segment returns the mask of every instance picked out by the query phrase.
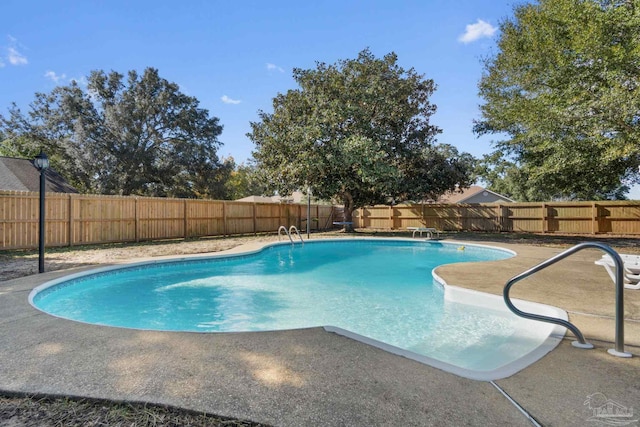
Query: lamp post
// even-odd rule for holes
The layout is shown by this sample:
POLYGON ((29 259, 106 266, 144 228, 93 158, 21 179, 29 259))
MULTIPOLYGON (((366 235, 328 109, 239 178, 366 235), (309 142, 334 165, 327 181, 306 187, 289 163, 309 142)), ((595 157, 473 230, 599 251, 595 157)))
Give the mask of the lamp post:
POLYGON ((310 229, 311 225, 310 224, 311 220, 310 216, 311 208, 311 195, 312 195, 310 186, 309 188, 308 186, 308 193, 307 212, 307 239, 310 239, 310 229))
POLYGON ((45 194, 46 170, 49 166, 49 160, 45 153, 42 151, 34 158, 34 165, 40 173, 39 209, 39 273, 44 273, 44 258, 45 236, 45 194))

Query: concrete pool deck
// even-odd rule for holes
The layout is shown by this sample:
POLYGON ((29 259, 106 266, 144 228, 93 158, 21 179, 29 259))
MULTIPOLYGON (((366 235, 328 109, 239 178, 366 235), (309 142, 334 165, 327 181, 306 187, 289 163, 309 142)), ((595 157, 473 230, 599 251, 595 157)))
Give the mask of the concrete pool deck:
MULTIPOLYGON (((597 421, 588 423, 596 408, 609 402, 636 412, 640 411, 640 290, 625 290, 625 349, 635 355, 629 359, 616 358, 605 352, 614 345, 614 285, 604 269, 593 263, 603 252, 587 249, 513 286, 512 296, 563 308, 596 348, 590 351, 572 348, 570 332, 559 346, 536 363, 510 377, 492 382, 475 381, 457 376, 317 328, 275 332, 210 334, 139 331, 89 325, 51 317, 29 306, 27 296, 38 284, 81 270, 77 269, 53 272, 0 282, 0 390, 15 392, 53 394, 160 403, 281 426, 466 425, 532 425, 528 418, 503 395, 498 386, 542 425, 572 426, 599 425, 597 421)), ((494 243, 519 253, 509 260, 438 267, 438 274, 450 284, 500 295, 507 279, 562 251, 554 248, 494 243)))

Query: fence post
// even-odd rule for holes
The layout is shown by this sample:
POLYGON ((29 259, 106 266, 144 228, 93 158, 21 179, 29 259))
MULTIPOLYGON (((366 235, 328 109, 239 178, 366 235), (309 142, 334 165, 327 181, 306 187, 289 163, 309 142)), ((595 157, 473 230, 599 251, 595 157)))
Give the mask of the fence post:
POLYGON ((138 199, 140 199, 136 196, 134 200, 134 213, 135 221, 134 219, 135 225, 135 242, 139 242, 139 234, 140 236, 139 229, 139 212, 138 199))
POLYGON ((393 210, 393 205, 390 205, 389 208, 389 223, 390 227, 388 227, 392 230, 394 229, 394 225, 393 210))
POLYGON ((598 233, 599 232, 599 228, 598 207, 596 203, 596 202, 592 202, 592 234, 594 235, 598 233))
POLYGON ((541 207, 542 213, 542 233, 546 233, 548 230, 548 208, 546 204, 542 203, 541 207))
POLYGON ((359 209, 362 214, 363 222, 366 228, 370 229, 371 227, 372 221, 371 223, 371 218, 368 219, 368 224, 367 221, 366 211, 364 207, 359 209))
POLYGON ((222 202, 223 220, 223 236, 227 237, 227 209, 226 202, 224 201, 222 202))
POLYGON ((83 242, 84 237, 85 225, 85 221, 82 220, 82 208, 83 202, 86 202, 86 197, 81 197, 79 205, 80 205, 79 214, 80 223, 79 228, 78 241, 83 242))
POLYGON ((68 245, 69 247, 73 246, 73 204, 72 193, 69 193, 69 197, 68 198, 69 202, 68 207, 68 245))
POLYGON ((504 223, 503 216, 503 210, 502 205, 498 204, 496 208, 496 223, 497 227, 496 227, 499 232, 503 231, 503 221, 504 223))
POLYGON ((188 236, 187 230, 188 226, 188 222, 187 218, 188 214, 187 199, 185 199, 183 205, 183 237, 185 240, 188 236))
POLYGON ((253 219, 253 231, 254 235, 257 235, 257 221, 256 204, 254 201, 252 204, 253 209, 252 213, 253 219))

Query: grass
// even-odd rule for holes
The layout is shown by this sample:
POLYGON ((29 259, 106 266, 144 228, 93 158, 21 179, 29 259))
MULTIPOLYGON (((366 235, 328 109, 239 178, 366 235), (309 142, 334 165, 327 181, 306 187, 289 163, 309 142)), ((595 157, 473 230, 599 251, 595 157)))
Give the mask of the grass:
POLYGON ((104 400, 49 396, 31 396, 0 393, 0 426, 9 426, 72 427, 99 426, 134 426, 167 427, 171 426, 210 427, 269 427, 264 424, 230 418, 173 407, 140 403, 114 402, 104 400))

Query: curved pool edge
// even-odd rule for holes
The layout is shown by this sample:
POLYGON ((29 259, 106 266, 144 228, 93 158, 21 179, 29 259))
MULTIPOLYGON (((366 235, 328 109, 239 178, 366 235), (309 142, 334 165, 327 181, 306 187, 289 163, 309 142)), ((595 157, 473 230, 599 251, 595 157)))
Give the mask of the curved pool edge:
MULTIPOLYGON (((34 304, 33 299, 38 293, 48 288, 67 281, 83 277, 115 270, 138 267, 170 262, 183 262, 193 260, 202 260, 220 258, 226 258, 240 256, 247 256, 256 254, 272 246, 291 244, 290 242, 278 242, 249 243, 237 246, 223 251, 206 253, 179 255, 167 255, 149 258, 144 258, 136 260, 132 262, 127 261, 117 263, 102 267, 88 268, 82 271, 63 276, 52 280, 47 281, 33 288, 29 294, 28 299, 29 304, 35 309, 39 311, 55 317, 63 318, 41 310, 34 304)), ((338 239, 323 239, 326 240, 340 240, 338 239)), ((92 324, 85 322, 79 322, 81 323, 92 324)), ((72 319, 67 320, 78 321, 72 319)))
MULTIPOLYGON (((34 308, 46 314, 53 315, 38 308, 33 302, 33 297, 43 290, 66 281, 91 275, 120 269, 137 267, 169 262, 182 262, 194 260, 202 260, 255 255, 270 247, 282 245, 292 245, 289 241, 278 241, 276 242, 254 242, 241 245, 223 251, 206 253, 179 255, 169 255, 139 259, 132 262, 125 261, 101 267, 91 268, 45 282, 33 288, 28 297, 29 304, 34 308)), ((303 244, 312 244, 322 242, 333 242, 359 240, 376 241, 402 241, 420 243, 444 244, 453 246, 462 244, 480 248, 486 248, 508 253, 515 256, 516 252, 512 250, 496 246, 456 241, 443 242, 439 240, 420 240, 412 238, 358 237, 334 238, 305 240, 303 244)), ((295 241, 293 245, 297 245, 302 244, 295 241)))
MULTIPOLYGON (((546 339, 537 347, 518 359, 492 370, 482 371, 474 371, 437 361, 443 365, 440 369, 465 377, 478 380, 489 381, 506 378, 515 374, 541 359, 560 344, 566 333, 566 328, 560 325, 541 322, 543 326, 550 329, 546 339)), ((511 313, 506 306, 502 297, 484 292, 450 285, 433 270, 432 277, 443 286, 445 300, 458 303, 496 309, 511 313)), ((554 306, 518 299, 512 299, 515 305, 526 311, 557 318, 568 322, 568 315, 566 311, 554 306)))
MULTIPOLYGON (((485 371, 468 369, 397 347, 387 343, 341 328, 330 325, 319 326, 329 333, 335 333, 383 350, 465 378, 482 381, 498 380, 513 375, 540 359, 559 344, 565 332, 565 328, 556 325, 543 344, 524 356, 499 368, 485 371)), ((212 253, 175 256, 164 256, 130 262, 125 262, 86 270, 57 278, 46 282, 32 289, 28 296, 28 300, 31 307, 45 314, 58 318, 88 325, 120 328, 116 326, 101 325, 58 316, 42 310, 34 303, 33 298, 43 290, 67 281, 82 277, 120 269, 172 262, 181 262, 255 255, 271 247, 292 244, 286 241, 250 243, 223 251, 212 253)), ((495 303, 502 298, 487 293, 448 285, 441 277, 436 274, 434 269, 432 275, 436 281, 442 285, 445 291, 445 300, 458 302, 495 309, 501 309, 504 307, 495 303), (478 296, 482 297, 483 304, 478 304, 478 296), (475 296, 471 301, 470 296, 475 296)), ((304 241, 304 244, 358 240, 379 241, 403 241, 417 243, 432 243, 441 245, 484 248, 507 253, 517 257, 517 252, 510 249, 491 245, 459 241, 419 240, 411 238, 355 237, 353 238, 335 238, 304 241)), ((542 307, 549 310, 545 313, 567 320, 567 313, 555 307, 526 301, 514 300, 529 310, 542 307)), ((241 334, 245 331, 224 332, 164 331, 160 332, 206 334, 241 334)), ((122 328, 131 330, 150 331, 154 329, 122 328)))

